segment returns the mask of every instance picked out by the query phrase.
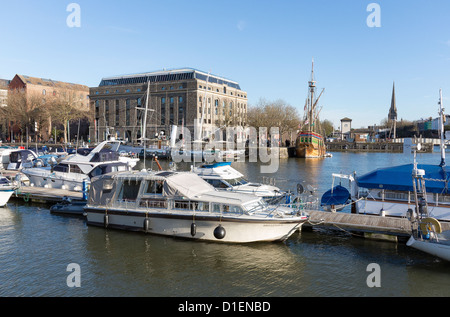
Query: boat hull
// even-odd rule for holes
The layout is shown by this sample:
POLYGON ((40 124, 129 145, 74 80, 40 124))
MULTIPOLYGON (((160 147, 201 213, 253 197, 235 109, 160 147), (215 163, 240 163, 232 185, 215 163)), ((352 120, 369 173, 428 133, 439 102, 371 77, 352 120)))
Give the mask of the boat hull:
POLYGON ((109 210, 94 208, 87 206, 85 209, 88 225, 101 226, 109 228, 127 230, 174 237, 228 243, 247 243, 263 241, 283 241, 289 238, 295 231, 300 229, 303 223, 308 220, 308 216, 275 220, 273 219, 244 219, 213 216, 186 215, 171 213, 146 212, 140 212, 125 210, 109 210), (215 237, 214 231, 220 224, 225 229, 226 235, 221 239, 215 237), (195 235, 192 236, 191 227, 194 222, 196 227, 195 235), (145 228, 146 224, 145 219, 148 219, 148 227, 145 228), (105 223, 105 215, 107 215, 107 223, 105 223))
MULTIPOLYGON (((356 212, 360 214, 382 215, 386 216, 403 217, 407 217, 407 210, 410 208, 414 209, 414 203, 410 203, 409 205, 407 201, 376 200, 368 199, 363 199, 355 202, 356 208, 356 212)), ((450 221, 450 205, 440 205, 436 206, 429 203, 428 208, 429 215, 441 221, 450 221)))
POLYGON ((32 186, 49 188, 64 189, 74 191, 83 191, 83 181, 86 185, 91 181, 87 175, 75 173, 64 173, 45 171, 46 170, 40 171, 36 168, 34 169, 28 169, 22 172, 29 178, 30 184, 34 185, 32 186))
POLYGON ((450 245, 447 245, 439 243, 427 241, 424 241, 418 240, 411 236, 406 245, 427 253, 438 257, 447 261, 450 261, 450 245))
POLYGON ((326 148, 324 144, 324 138, 319 134, 310 132, 312 133, 300 133, 297 138, 296 143, 296 157, 301 158, 318 158, 325 157, 326 152, 326 148))
POLYGON ((0 207, 5 207, 13 193, 14 193, 14 190, 0 190, 0 207))

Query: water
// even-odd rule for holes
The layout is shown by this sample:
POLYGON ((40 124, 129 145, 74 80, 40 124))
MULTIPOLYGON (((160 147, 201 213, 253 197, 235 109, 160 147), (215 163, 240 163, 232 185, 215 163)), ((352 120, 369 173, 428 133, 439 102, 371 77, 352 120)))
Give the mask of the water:
MULTIPOLYGON (((296 233, 284 243, 260 243, 245 245, 227 245, 205 242, 197 242, 119 231, 87 226, 83 218, 52 215, 46 207, 11 201, 8 207, 0 210, 0 296, 130 296, 171 297, 255 297, 376 296, 450 296, 450 264, 404 245, 356 238, 344 232, 318 229, 296 233), (81 271, 81 288, 71 288, 67 286, 67 266, 71 263, 79 264, 81 271), (366 270, 370 263, 379 263, 381 271, 381 287, 369 288, 366 281, 370 273, 366 270)), ((360 175, 379 167, 410 163, 413 157, 400 154, 368 153, 333 153, 334 157, 321 160, 289 159, 281 160, 278 173, 269 175, 260 175, 258 163, 233 163, 234 167, 242 172, 251 180, 262 181, 264 177, 276 178, 276 185, 282 188, 295 190, 297 183, 310 184, 320 193, 330 188, 332 180, 331 173, 336 172, 348 173, 355 171, 360 175)), ((439 153, 417 155, 420 163, 440 163, 439 153)))

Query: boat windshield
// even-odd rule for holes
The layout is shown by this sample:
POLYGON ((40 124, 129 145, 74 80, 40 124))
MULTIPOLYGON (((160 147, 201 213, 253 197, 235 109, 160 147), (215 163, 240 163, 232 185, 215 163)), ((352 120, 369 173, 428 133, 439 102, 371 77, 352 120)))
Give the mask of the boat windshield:
POLYGON ((244 185, 248 183, 249 182, 245 179, 241 177, 240 178, 230 179, 225 180, 231 185, 234 186, 244 185))
POLYGON ((261 200, 254 201, 243 205, 243 207, 247 213, 251 214, 259 211, 263 211, 267 206, 267 204, 263 199, 259 199, 261 200))

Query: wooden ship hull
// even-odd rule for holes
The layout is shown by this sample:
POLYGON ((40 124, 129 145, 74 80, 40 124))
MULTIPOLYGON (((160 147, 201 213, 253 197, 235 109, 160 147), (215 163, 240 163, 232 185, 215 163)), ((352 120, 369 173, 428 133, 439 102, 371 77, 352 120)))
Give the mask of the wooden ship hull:
POLYGON ((297 138, 295 148, 296 150, 296 157, 301 158, 319 158, 324 157, 326 153, 326 149, 324 139, 320 134, 312 132, 300 132, 297 138))

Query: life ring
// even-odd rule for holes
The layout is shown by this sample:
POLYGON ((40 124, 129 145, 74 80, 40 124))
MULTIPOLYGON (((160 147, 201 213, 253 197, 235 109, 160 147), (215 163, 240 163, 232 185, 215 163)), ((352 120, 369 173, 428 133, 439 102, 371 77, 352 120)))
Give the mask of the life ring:
POLYGON ((24 201, 27 202, 29 201, 30 193, 26 193, 23 198, 24 201))
POLYGON ((442 233, 442 228, 440 222, 434 218, 430 217, 423 219, 420 224, 420 228, 422 232, 422 233, 427 234, 432 231, 432 227, 434 227, 434 232, 438 234, 441 233, 442 233))

